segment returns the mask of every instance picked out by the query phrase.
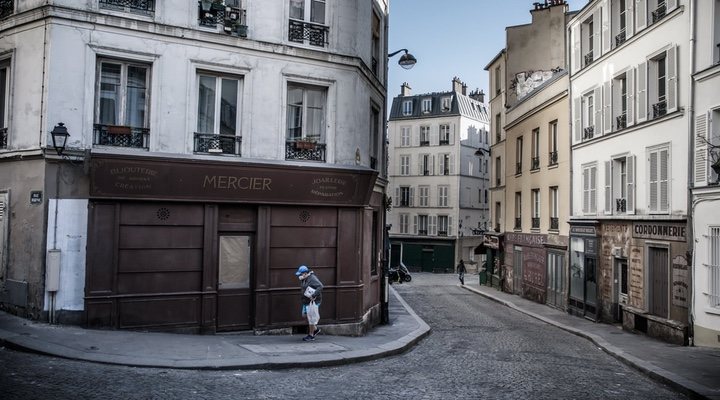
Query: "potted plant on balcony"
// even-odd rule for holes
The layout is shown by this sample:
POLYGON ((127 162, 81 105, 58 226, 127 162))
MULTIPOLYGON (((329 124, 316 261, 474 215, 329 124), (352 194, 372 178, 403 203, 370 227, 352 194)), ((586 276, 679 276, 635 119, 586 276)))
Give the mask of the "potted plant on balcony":
POLYGON ((317 144, 315 140, 311 138, 307 137, 303 138, 299 138, 299 139, 295 141, 295 145, 296 149, 310 150, 314 150, 316 148, 317 144))

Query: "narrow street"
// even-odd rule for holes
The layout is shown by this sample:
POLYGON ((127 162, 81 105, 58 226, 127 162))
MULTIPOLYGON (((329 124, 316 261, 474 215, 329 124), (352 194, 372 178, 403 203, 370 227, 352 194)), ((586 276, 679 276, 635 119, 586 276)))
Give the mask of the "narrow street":
POLYGON ((455 399, 478 398, 505 399, 678 399, 684 396, 626 366, 583 339, 519 313, 458 287, 456 275, 414 274, 412 283, 393 286, 413 308, 432 328, 432 333, 408 353, 375 361, 335 367, 268 371, 189 371, 122 367, 72 361, 2 349, 0 353, 0 391, 5 399, 232 399, 285 399, 289 398, 340 399, 372 398, 377 399, 455 399))

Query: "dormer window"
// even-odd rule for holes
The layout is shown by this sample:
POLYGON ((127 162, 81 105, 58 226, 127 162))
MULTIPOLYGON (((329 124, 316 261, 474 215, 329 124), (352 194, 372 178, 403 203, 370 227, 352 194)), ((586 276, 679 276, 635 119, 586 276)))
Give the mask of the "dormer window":
POLYGON ((427 114, 425 113, 430 113, 432 108, 432 99, 430 98, 426 98, 422 100, 422 113, 427 114))
POLYGON ((443 97, 441 100, 441 110, 442 112, 446 112, 450 111, 451 107, 451 98, 449 97, 443 97))
POLYGON ((412 100, 406 100, 403 102, 402 109, 402 114, 406 116, 411 115, 413 111, 413 107, 412 100))

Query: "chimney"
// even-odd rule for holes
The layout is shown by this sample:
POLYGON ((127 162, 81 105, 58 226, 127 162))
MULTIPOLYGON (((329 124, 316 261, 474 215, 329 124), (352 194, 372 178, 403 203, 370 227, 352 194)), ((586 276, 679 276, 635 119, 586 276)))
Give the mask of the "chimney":
POLYGON ((467 95, 467 86, 464 82, 462 85, 462 93, 463 95, 467 95))
POLYGON ((472 91, 469 96, 471 98, 481 103, 484 103, 484 97, 485 95, 483 91, 481 90, 475 89, 475 91, 472 91))
POLYGON ((463 92, 462 85, 463 87, 463 84, 459 79, 458 77, 454 77, 452 80, 452 91, 457 92, 463 92))
POLYGON ((403 82, 403 83, 401 86, 401 91, 400 96, 410 96, 411 94, 411 88, 407 82, 403 82))

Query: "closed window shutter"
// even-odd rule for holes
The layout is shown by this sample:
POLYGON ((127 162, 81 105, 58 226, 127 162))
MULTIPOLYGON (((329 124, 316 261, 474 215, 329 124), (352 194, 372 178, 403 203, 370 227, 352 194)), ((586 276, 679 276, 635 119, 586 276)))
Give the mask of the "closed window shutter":
POLYGON ((454 155, 452 154, 450 154, 449 159, 449 166, 448 171, 449 169, 449 174, 452 175, 454 174, 454 163, 455 165, 454 159, 454 155))
POLYGON ((454 237, 455 233, 452 227, 452 216, 449 216, 448 219, 448 225, 447 229, 448 231, 448 235, 453 235, 454 237))
POLYGON ((647 73, 647 62, 642 62, 636 69, 637 73, 636 75, 637 79, 636 84, 637 89, 636 93, 637 109, 636 121, 639 123, 647 120, 647 79, 646 81, 647 73))
POLYGON ((581 122, 582 109, 581 98, 579 97, 573 100, 573 129, 576 143, 580 143, 582 139, 582 120, 581 122))
POLYGON ((660 211, 663 212, 669 212, 669 149, 664 149, 659 152, 659 165, 660 171, 659 171, 660 211))
POLYGON ((649 154, 649 210, 654 212, 658 211, 658 151, 654 151, 649 154))
POLYGON ((595 136, 599 136, 603 133, 602 126, 602 118, 603 114, 602 99, 602 86, 597 86, 594 91, 594 100, 593 98, 595 110, 594 121, 594 130, 595 136))
POLYGON ((678 103, 677 92, 677 46, 674 46, 668 50, 666 54, 667 70, 667 111, 669 113, 676 111, 678 103))
POLYGON ((583 187, 583 195, 582 210, 583 214, 587 214, 589 211, 589 169, 585 168, 582 173, 583 187))
POLYGON ((596 10, 593 16, 593 61, 598 60, 601 54, 602 31, 601 18, 601 10, 596 10))
POLYGON ((603 54, 611 50, 610 27, 610 20, 609 16, 610 12, 610 2, 608 2, 603 5, 602 10, 602 46, 603 54))
POLYGON ((604 214, 608 215, 613 213, 612 200, 612 161, 605 161, 605 207, 604 214))
POLYGON ((439 165, 439 169, 440 175, 443 175, 444 173, 445 161, 445 157, 442 155, 441 154, 438 161, 439 165))
POLYGON ((707 185, 708 169, 708 137, 707 114, 703 114, 695 117, 695 128, 696 132, 695 139, 694 179, 694 185, 695 187, 707 185))
POLYGON ((439 125, 438 127, 434 126, 430 126, 430 144, 434 146, 440 145, 439 144, 439 125))
POLYGON ((437 235, 437 216, 430 216, 428 217, 429 221, 429 225, 428 234, 431 235, 437 235))
POLYGON ((668 13, 677 8, 677 0, 666 0, 667 10, 668 13))
POLYGON ((420 129, 417 130, 417 134, 413 134, 412 129, 411 128, 410 134, 412 139, 412 143, 415 147, 419 146, 420 138, 420 129))
POLYGON ((634 32, 634 21, 633 6, 633 2, 634 1, 630 0, 626 2, 626 38, 628 39, 633 36, 634 32))
POLYGON ((606 81, 603 86, 603 95, 604 105, 603 109, 604 123, 604 127, 603 132, 608 133, 612 131, 612 115, 613 117, 612 108, 612 94, 611 83, 610 81, 606 81))
POLYGON ((414 207, 414 196, 415 192, 414 187, 410 187, 409 190, 409 205, 410 207, 414 207))
POLYGON ((453 124, 451 124, 449 135, 449 143, 450 145, 454 145, 455 130, 456 126, 454 122, 453 124))
POLYGON ((597 213, 597 192, 596 194, 597 182, 596 178, 597 170, 596 166, 590 169, 590 213, 597 213))
POLYGON ((435 175, 435 155, 430 155, 429 158, 429 174, 431 175, 435 175))
POLYGON ((425 171, 424 160, 425 162, 423 155, 419 155, 418 158, 418 166, 417 175, 424 175, 425 171))
POLYGON ((581 44, 580 25, 578 22, 572 29, 572 41, 573 45, 572 50, 572 61, 571 72, 574 73, 578 71, 581 67, 581 62, 582 58, 581 51, 581 44))
POLYGON ((635 170, 636 156, 628 156, 626 159, 626 175, 627 185, 626 194, 627 198, 626 207, 626 214, 635 214, 635 170))
POLYGON ((626 73, 626 91, 627 95, 626 126, 630 126, 634 124, 635 120, 634 121, 635 116, 634 109, 635 105, 634 101, 635 97, 635 70, 631 68, 626 73))
POLYGON ((636 32, 638 32, 647 26, 647 4, 646 0, 635 0, 635 24, 636 32))
POLYGON ((398 187, 396 187, 396 190, 394 202, 394 206, 396 206, 396 207, 400 205, 400 188, 398 187))
POLYGON ((418 217, 419 216, 415 215, 413 217, 413 229, 412 233, 417 235, 418 231, 418 217))

